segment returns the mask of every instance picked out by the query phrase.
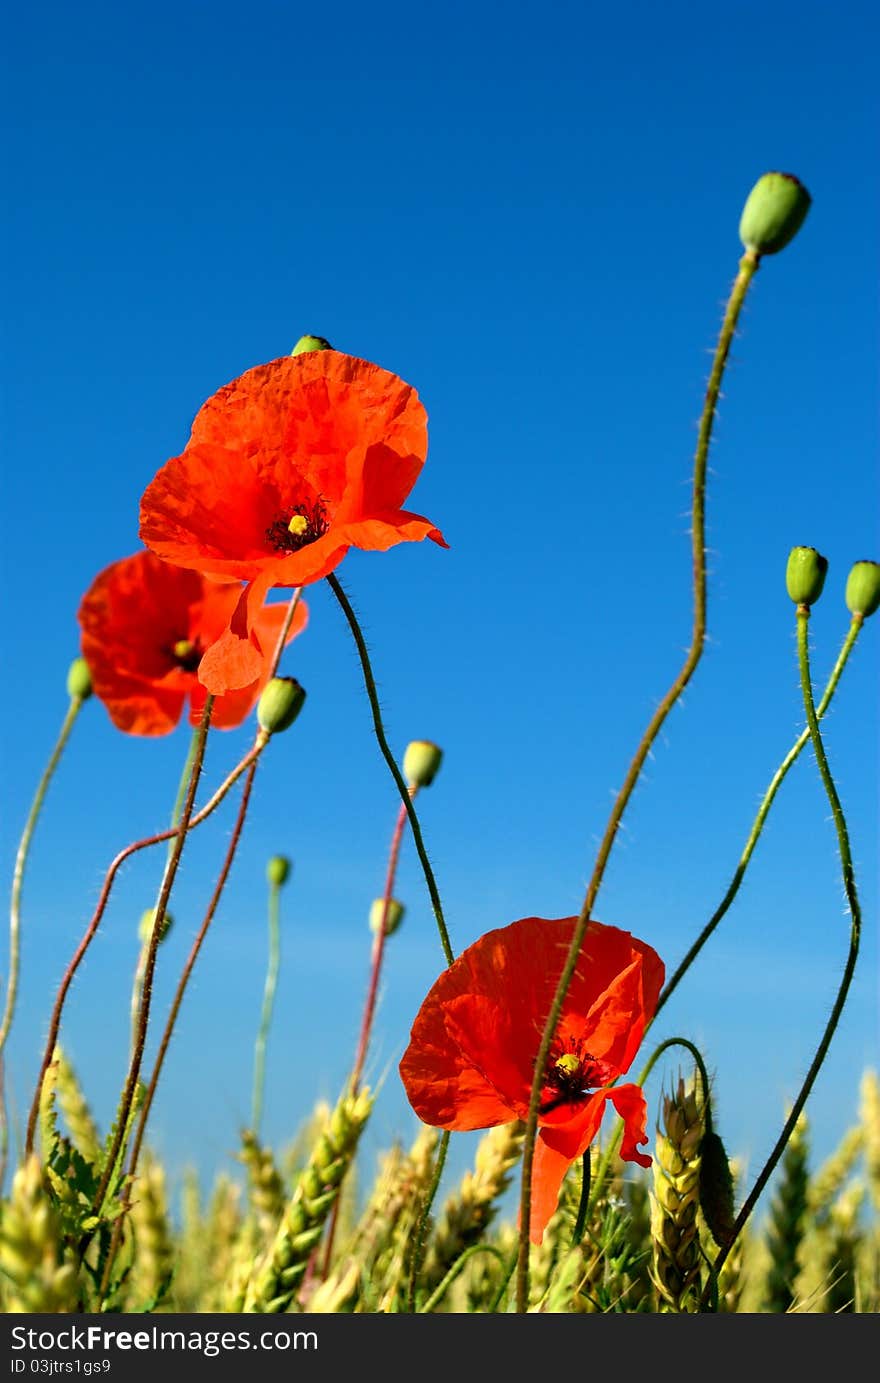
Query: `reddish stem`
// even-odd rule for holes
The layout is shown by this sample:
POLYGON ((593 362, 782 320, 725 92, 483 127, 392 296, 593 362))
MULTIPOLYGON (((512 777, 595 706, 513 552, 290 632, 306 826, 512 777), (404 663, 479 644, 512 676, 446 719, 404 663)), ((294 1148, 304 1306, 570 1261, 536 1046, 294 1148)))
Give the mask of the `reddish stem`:
MULTIPOLYGON (((380 924, 373 941, 371 957, 371 971, 351 1081, 351 1093, 356 1094, 359 1086, 367 1053, 375 1010, 385 945, 388 908, 392 898, 397 867, 404 830, 408 814, 406 803, 401 803, 391 843, 382 902, 383 902, 380 924)), ((323 1261, 322 1276, 326 1278, 330 1265, 341 1198, 337 1197, 332 1211, 328 1229, 323 1261)), ((417 786, 410 784, 408 790, 410 801, 416 796, 417 786)))
MULTIPOLYGON (((352 1095, 357 1093, 364 1065, 374 1016, 386 936, 386 927, 389 904, 392 898, 397 867, 403 834, 407 818, 406 806, 401 804, 392 838, 382 902, 381 923, 373 941, 370 980, 362 1020, 358 1045, 351 1081, 352 1095)), ((411 800, 415 795, 415 789, 410 787, 409 792, 411 800)))
MULTIPOLYGON (((156 1056, 154 1067, 141 1110, 129 1160, 128 1177, 124 1193, 124 1205, 128 1206, 149 1116, 161 1072, 189 979, 210 925, 214 917, 236 853, 249 803, 257 764, 255 759, 250 766, 244 785, 239 809, 222 867, 200 929, 195 938, 178 983, 156 1056)), ((120 1214, 116 1221, 101 1288, 102 1298, 109 1287, 110 1269, 121 1239, 124 1214, 120 1214)))
MULTIPOLYGON (((27 1157, 33 1149, 43 1083, 55 1050, 63 1008, 70 986, 103 917, 118 870, 129 857, 143 849, 169 840, 177 834, 179 827, 175 826, 128 845, 113 860, 107 872, 95 911, 83 936, 66 969, 58 991, 50 1020, 48 1036, 28 1122, 25 1149, 27 1157)), ((260 753, 267 740, 259 735, 255 744, 206 805, 190 821, 189 830, 193 829, 208 817, 240 774, 260 753)))

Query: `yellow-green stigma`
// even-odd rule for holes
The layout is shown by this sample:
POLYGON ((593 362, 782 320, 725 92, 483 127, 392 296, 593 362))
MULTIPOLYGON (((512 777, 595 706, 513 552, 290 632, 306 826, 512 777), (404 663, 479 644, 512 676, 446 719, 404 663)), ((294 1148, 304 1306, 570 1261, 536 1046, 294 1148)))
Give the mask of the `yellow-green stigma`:
POLYGON ((562 1076, 571 1076, 577 1073, 581 1067, 581 1062, 577 1055, 573 1053, 567 1053, 559 1057, 555 1064, 555 1068, 562 1076))
POLYGON ((295 552, 316 541, 328 531, 330 520, 323 500, 319 498, 312 503, 306 503, 298 505, 278 518, 267 528, 265 536, 269 545, 277 551, 290 553, 295 552))
POLYGON ((185 638, 176 641, 172 647, 172 652, 175 663, 184 671, 192 672, 196 670, 201 658, 201 654, 196 644, 185 638))

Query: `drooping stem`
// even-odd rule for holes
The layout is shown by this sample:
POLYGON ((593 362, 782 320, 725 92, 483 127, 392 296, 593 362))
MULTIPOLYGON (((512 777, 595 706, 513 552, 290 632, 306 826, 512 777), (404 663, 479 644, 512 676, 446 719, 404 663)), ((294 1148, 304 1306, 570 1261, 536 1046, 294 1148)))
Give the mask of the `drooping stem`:
POLYGON ((4 1014, 0 1028, 0 1055, 4 1050, 13 1018, 17 998, 20 963, 21 898, 25 869, 31 843, 47 790, 84 702, 82 698, 75 696, 71 699, 55 745, 38 785, 19 844, 14 865, 10 909, 10 930, 9 973, 4 1014))
MULTIPOLYGON (((713 1271, 717 1275, 747 1221, 786 1147, 823 1063, 844 1007, 856 965, 860 942, 862 922, 847 825, 827 758, 814 704, 810 671, 808 637, 809 606, 799 605, 797 609, 797 644, 801 688, 810 735, 820 775, 831 809, 837 836, 843 883, 850 914, 850 939, 847 957, 836 997, 822 1036, 801 1087, 778 1139, 735 1220, 730 1238, 714 1260, 713 1271)), ((704 1291, 703 1302, 708 1298, 704 1291)))
POLYGON ((454 958, 435 878, 424 844, 419 821, 406 784, 387 742, 375 682, 365 641, 355 614, 337 578, 331 572, 326 578, 343 612, 353 635, 361 663, 365 686, 370 704, 376 738, 396 784, 409 819, 416 848, 427 886, 446 961, 451 965, 454 958))
POLYGON ((103 1204, 113 1170, 119 1157, 139 1076, 145 1044, 151 1004, 154 969, 168 902, 194 810, 194 802, 203 763, 214 698, 210 694, 206 699, 197 733, 198 740, 184 802, 172 852, 167 862, 156 908, 144 972, 143 989, 134 1046, 119 1107, 114 1136, 93 1205, 93 1213, 98 1213, 103 1204))
POLYGON ((600 846, 586 893, 541 1038, 535 1064, 523 1148, 516 1308, 518 1313, 528 1312, 531 1185, 540 1098, 550 1049, 596 899, 619 826, 646 759, 670 711, 684 691, 703 653, 707 621, 705 542, 705 500, 707 465, 713 424, 724 371, 743 303, 760 260, 758 255, 748 250, 742 258, 727 304, 708 381, 700 423, 694 461, 692 512, 692 555, 694 608, 691 644, 681 670, 656 709, 641 740, 614 803, 600 846))
MULTIPOLYGON (((124 1194, 126 1208, 130 1202, 131 1190, 144 1140, 147 1123, 170 1042, 191 974, 216 911, 235 856, 246 816, 257 766, 257 759, 251 759, 238 812, 222 867, 200 928, 193 942, 177 986, 158 1048, 151 1076, 139 1114, 129 1159, 128 1180, 124 1194)), ((116 1221, 104 1273, 101 1295, 105 1295, 109 1284, 112 1262, 120 1242, 124 1215, 120 1214, 116 1221)))
MULTIPOLYGON (((175 827, 134 842, 117 854, 107 871, 94 913, 63 975, 50 1017, 49 1030, 29 1117, 26 1141, 26 1154, 32 1152, 39 1110, 39 1102, 45 1076, 51 1062, 57 1039, 66 998, 75 975, 97 931, 104 914, 117 873, 125 861, 140 850, 168 841, 174 837, 177 831, 175 827)), ((239 778, 259 756, 268 741, 268 736, 260 731, 254 745, 230 773, 206 804, 192 818, 188 825, 191 832, 213 813, 239 778)))
POLYGON ((268 960, 259 1028, 255 1044, 251 1128, 255 1136, 259 1137, 264 1097, 266 1048, 273 1010, 279 972, 281 943, 280 932, 280 898, 281 886, 276 880, 269 883, 268 910, 268 960))
MULTIPOLYGON (((655 1019, 674 991, 687 971, 734 901, 776 795, 784 779, 810 738, 810 730, 808 725, 792 746, 772 777, 761 803, 731 882, 721 902, 661 992, 655 1012, 655 1019)), ((821 720, 828 708, 863 622, 861 615, 855 614, 821 699, 816 708, 817 719, 821 720)))

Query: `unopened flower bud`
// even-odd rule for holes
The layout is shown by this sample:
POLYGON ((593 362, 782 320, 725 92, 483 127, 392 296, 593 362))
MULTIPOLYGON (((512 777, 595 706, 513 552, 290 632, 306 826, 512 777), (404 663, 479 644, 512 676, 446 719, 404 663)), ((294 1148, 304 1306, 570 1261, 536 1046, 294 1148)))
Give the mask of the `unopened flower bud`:
POLYGON ((746 248, 760 254, 771 254, 780 251, 791 241, 804 221, 811 204, 810 194, 800 181, 792 174, 780 172, 768 172, 761 177, 752 189, 743 208, 738 234, 746 248))
POLYGON ((299 682, 292 678, 281 678, 275 677, 268 682, 259 699, 257 707, 257 719, 262 730, 269 734, 278 733, 287 729, 294 722, 302 708, 306 694, 299 682))
POLYGON ((383 914, 385 918, 385 935, 389 936, 396 932, 402 922, 405 911, 404 905, 392 898, 387 901, 387 913, 385 912, 386 904, 383 898, 374 900, 370 910, 370 929, 377 934, 382 926, 383 914))
POLYGON ((300 354, 333 349, 330 343, 323 337, 315 335, 307 334, 300 337, 293 348, 290 354, 295 357, 300 354))
POLYGON ((786 584, 788 595, 796 604, 810 606, 818 600, 822 592, 829 562, 815 548, 800 546, 792 549, 788 559, 786 573, 786 584))
POLYGON ((71 699, 85 701, 92 693, 92 683, 91 674, 86 660, 79 656, 70 665, 67 678, 67 692, 71 699))
POLYGON ((880 563, 869 560, 855 562, 848 576, 845 593, 846 604, 851 613, 861 615, 866 619, 880 607, 880 563))
POLYGON ((421 788, 429 786, 433 781, 441 765, 443 751, 433 742, 418 740, 408 744, 403 761, 404 774, 409 785, 421 788))
POLYGON ((267 865, 267 879, 270 885, 280 887, 287 881, 292 865, 287 857, 277 855, 270 858, 267 865))
MULTIPOLYGON (((155 907, 145 910, 141 917, 138 930, 139 938, 142 944, 147 944, 152 935, 157 911, 155 907)), ((164 941, 173 923, 172 915, 167 910, 162 920, 160 931, 159 942, 164 941)))

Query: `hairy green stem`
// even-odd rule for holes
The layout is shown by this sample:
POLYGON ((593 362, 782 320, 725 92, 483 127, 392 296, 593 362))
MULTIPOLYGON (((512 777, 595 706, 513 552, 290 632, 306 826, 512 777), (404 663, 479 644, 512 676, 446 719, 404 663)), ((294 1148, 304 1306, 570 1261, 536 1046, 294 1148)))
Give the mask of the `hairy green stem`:
POLYGON ((412 1256, 407 1295, 407 1311, 413 1314, 416 1310, 416 1294, 418 1277, 424 1256, 425 1236, 429 1215, 440 1184, 450 1139, 450 1131, 443 1132, 439 1141, 432 1181, 424 1200, 414 1234, 412 1256))
MULTIPOLYGON (((161 1073, 188 982, 208 930, 214 917, 236 853, 248 808, 258 761, 255 757, 250 763, 242 792, 242 796, 223 864, 201 926, 193 942, 178 983, 158 1048, 154 1066, 139 1115, 129 1160, 128 1179, 124 1192, 124 1207, 128 1207, 149 1117, 161 1073)), ((121 1240, 124 1217, 122 1213, 117 1217, 105 1266, 101 1292, 102 1298, 108 1289, 112 1264, 121 1240)))
POLYGON ((3 1052, 12 1022, 17 998, 20 961, 21 897, 25 869, 31 842, 47 790, 61 757, 84 700, 78 697, 72 697, 55 745, 38 785, 19 844, 14 865, 10 909, 10 933, 9 972, 4 1016, 0 1025, 0 1055, 3 1052))
POLYGON ((447 964, 451 965, 454 958, 436 882, 424 844, 419 821, 407 785, 390 749, 385 734, 375 682, 365 641, 355 614, 337 578, 331 572, 326 578, 343 612, 353 635, 361 663, 365 686, 370 704, 376 738, 397 786, 403 804, 408 815, 416 848, 424 875, 447 964))
MULTIPOLYGON (((107 906, 115 878, 121 866, 129 857, 143 849, 168 841, 176 835, 178 828, 171 828, 130 844, 117 854, 108 869, 94 913, 63 975, 54 1003, 49 1025, 49 1030, 29 1116, 26 1139, 26 1156, 33 1150, 43 1082, 55 1049, 65 1001, 75 975, 96 933, 107 906)), ((206 804, 191 819, 188 830, 193 830, 211 815, 220 804, 238 779, 257 759, 268 741, 269 736, 260 730, 254 745, 230 773, 206 804)))
POLYGON ((144 972, 143 988, 134 1046, 121 1098, 115 1134, 93 1205, 94 1213, 98 1213, 103 1203, 115 1165, 120 1156, 141 1067, 150 1012, 154 969, 168 902, 194 810, 195 797, 201 773, 214 699, 210 694, 206 700, 198 731, 198 741, 172 853, 167 862, 156 908, 144 972))
POLYGON ((636 751, 611 812, 541 1038, 534 1069, 523 1147, 516 1309, 519 1314, 528 1312, 531 1185, 541 1092, 549 1054, 570 983, 576 968, 591 914, 623 815, 638 781, 646 759, 670 711, 684 691, 702 655, 706 631, 705 496, 708 455, 713 424, 725 366, 748 288, 759 264, 759 256, 749 250, 742 258, 728 301, 707 386, 694 459, 692 515, 692 552, 694 611, 691 644, 683 666, 654 713, 636 751))
MULTIPOLYGON (((795 742, 775 772, 764 795, 729 887, 719 905, 661 992, 654 1015, 654 1019, 668 1000, 695 959, 730 907, 738 891, 775 797, 784 779, 810 738, 810 730, 808 725, 795 742)), ((822 697, 816 708, 817 719, 821 720, 828 708, 863 622, 861 615, 854 615, 852 621, 822 697)))
MULTIPOLYGON (((797 609, 797 648, 802 695, 811 739, 820 775, 831 809, 837 836, 843 883, 851 918, 849 948, 837 995, 815 1054, 779 1137, 735 1220, 729 1241, 720 1251, 713 1264, 714 1272, 718 1274, 774 1170, 786 1147, 823 1063, 844 1007, 856 965, 860 942, 862 921, 847 825, 825 751, 813 698, 809 658, 808 636, 809 606, 799 605, 797 609)), ((708 1295, 704 1292, 702 1305, 708 1295)))

